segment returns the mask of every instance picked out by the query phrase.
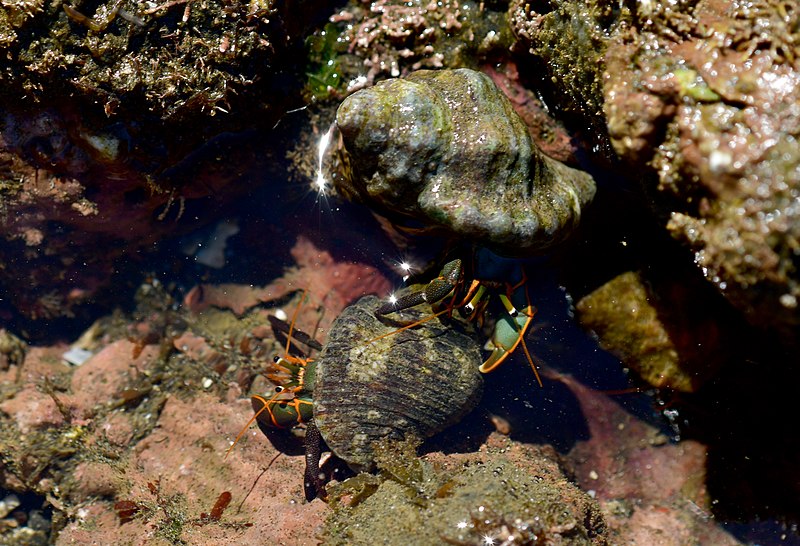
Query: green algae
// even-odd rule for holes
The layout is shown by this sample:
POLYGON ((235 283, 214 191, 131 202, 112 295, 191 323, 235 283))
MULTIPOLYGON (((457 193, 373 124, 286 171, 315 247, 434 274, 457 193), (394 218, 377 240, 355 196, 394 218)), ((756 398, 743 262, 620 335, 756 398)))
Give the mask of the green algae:
POLYGON ((721 100, 720 95, 713 91, 703 79, 694 69, 687 68, 673 70, 673 74, 679 85, 681 95, 691 98, 699 102, 715 102, 721 100))

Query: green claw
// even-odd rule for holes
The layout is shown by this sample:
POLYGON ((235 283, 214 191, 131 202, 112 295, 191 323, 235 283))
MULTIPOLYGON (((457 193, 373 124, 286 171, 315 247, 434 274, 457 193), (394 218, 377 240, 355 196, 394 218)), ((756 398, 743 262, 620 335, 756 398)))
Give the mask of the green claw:
POLYGON ((407 294, 395 301, 387 302, 376 310, 376 315, 381 316, 394 312, 404 310, 426 302, 433 305, 453 294, 463 277, 462 263, 459 258, 445 264, 440 272, 439 276, 428 283, 423 290, 407 294))
POLYGON ((508 314, 504 315, 496 321, 494 330, 491 339, 487 342, 486 347, 492 351, 489 357, 480 367, 479 370, 484 373, 490 372, 497 368, 518 346, 528 328, 533 316, 532 310, 529 315, 524 310, 515 316, 508 314))
POLYGON ((257 415, 258 422, 270 428, 288 429, 300 424, 309 422, 313 417, 313 408, 311 396, 289 394, 289 399, 281 399, 279 393, 269 399, 256 395, 251 397, 251 404, 257 415))
MULTIPOLYGON (((496 257, 481 261, 485 273, 490 278, 511 277, 512 281, 475 279, 470 283, 465 282, 462 262, 459 258, 446 263, 437 277, 427 284, 423 289, 406 295, 395 301, 385 303, 375 313, 380 316, 412 307, 427 302, 434 308, 436 316, 458 308, 465 319, 482 323, 492 295, 497 296, 503 309, 497 306, 502 315, 496 321, 491 338, 486 345, 491 354, 479 368, 480 372, 487 373, 496 369, 521 343, 540 386, 541 381, 532 358, 524 345, 524 336, 532 321, 535 312, 531 306, 528 297, 524 270, 520 268, 519 273, 509 272, 508 262, 496 257), (452 298, 443 309, 436 307, 447 298, 452 298)), ((404 329, 418 324, 414 323, 404 329)))

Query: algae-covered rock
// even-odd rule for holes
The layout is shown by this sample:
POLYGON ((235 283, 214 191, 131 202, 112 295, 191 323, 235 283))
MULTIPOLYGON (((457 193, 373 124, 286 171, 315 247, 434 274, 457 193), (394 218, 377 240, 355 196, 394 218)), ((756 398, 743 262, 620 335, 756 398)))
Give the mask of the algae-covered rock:
POLYGON ((603 347, 617 355, 627 365, 653 386, 670 388, 691 393, 715 373, 729 353, 721 343, 725 324, 707 310, 703 311, 692 308, 697 301, 685 284, 661 282, 652 285, 638 272, 626 272, 613 279, 580 300, 576 305, 582 325, 597 334, 603 347))
MULTIPOLYGON (((295 2, 274 0, 199 2, 191 0, 136 2, 125 0, 76 1, 4 0, 0 3, 0 226, 0 291, 6 293, 0 307, 29 322, 80 314, 103 299, 102 290, 114 274, 124 268, 121 258, 136 255, 166 236, 191 229, 191 220, 182 214, 193 201, 214 194, 214 201, 230 203, 251 183, 243 175, 278 145, 246 132, 273 127, 285 111, 301 103, 303 39, 326 0, 304 2, 302 11, 295 2)), ((218 212, 201 205, 203 213, 191 216, 200 224, 218 212)))
POLYGON ((658 208, 669 217, 667 229, 694 251, 694 261, 710 282, 755 325, 777 328, 787 343, 797 347, 797 329, 800 324, 800 270, 797 263, 800 252, 800 152, 797 105, 800 101, 800 72, 797 61, 800 51, 796 37, 800 16, 797 10, 784 10, 784 2, 769 0, 749 6, 704 1, 659 15, 660 25, 642 25, 630 41, 619 40, 608 52, 604 87, 609 128, 615 149, 627 161, 650 162, 658 208))
POLYGON ((796 206, 800 188, 800 136, 797 105, 800 101, 800 51, 797 38, 800 13, 780 0, 765 0, 746 4, 704 0, 696 1, 616 3, 607 0, 569 1, 534 4, 520 0, 510 4, 511 25, 521 44, 550 75, 553 88, 545 91, 565 111, 576 111, 590 124, 596 140, 610 142, 628 175, 638 178, 649 193, 666 229, 693 251, 689 256, 712 284, 756 326, 777 329, 785 344, 797 349, 797 329, 800 324, 800 268, 800 207, 796 206))
POLYGON ((587 136, 599 143, 606 144, 603 110, 604 100, 602 86, 605 51, 618 20, 628 13, 628 8, 619 3, 606 0, 566 1, 543 3, 532 3, 525 0, 513 0, 509 6, 509 18, 512 29, 518 40, 516 49, 525 50, 540 61, 539 69, 546 71, 555 89, 547 93, 550 101, 568 115, 577 116, 585 123, 589 123, 593 134, 587 136))
POLYGON ((338 109, 337 120, 353 175, 341 184, 345 194, 365 202, 390 218, 401 222, 412 219, 487 246, 500 253, 511 255, 526 255, 561 242, 577 225, 582 211, 595 194, 594 181, 587 173, 571 168, 540 153, 532 143, 527 129, 506 98, 486 75, 467 69, 436 71, 418 71, 403 79, 388 80, 350 96, 338 109))
POLYGON ((305 28, 314 18, 307 13, 325 5, 324 0, 308 3, 301 12, 292 2, 265 0, 196 3, 183 0, 145 3, 118 1, 45 3, 39 0, 5 0, 0 11, 0 43, 5 47, 0 66, 1 95, 11 98, 23 93, 31 106, 37 102, 51 107, 54 101, 95 103, 106 116, 138 114, 142 118, 153 116, 169 123, 193 118, 235 113, 238 106, 256 106, 251 93, 267 93, 279 98, 277 82, 288 65, 282 56, 303 42, 305 28))
POLYGON ((27 349, 27 344, 15 335, 4 328, 0 328, 0 371, 6 371, 10 365, 19 365, 24 359, 25 353, 27 349))
POLYGON ((451 467, 445 470, 428 462, 401 458, 406 454, 401 448, 394 459, 386 458, 379 462, 383 475, 372 486, 374 492, 365 499, 361 496, 353 497, 346 480, 333 494, 343 495, 326 523, 324 542, 333 545, 372 545, 379 536, 381 544, 402 546, 441 544, 486 545, 488 536, 499 544, 606 545, 605 524, 596 502, 565 478, 558 466, 543 450, 532 448, 514 448, 514 455, 497 452, 450 457, 451 467), (524 456, 524 463, 513 462, 514 457, 524 456))
POLYGON ((324 89, 320 84, 327 83, 330 88, 339 87, 351 92, 385 78, 403 76, 415 70, 466 67, 476 67, 482 64, 494 64, 495 59, 504 59, 513 40, 507 21, 504 3, 488 3, 471 0, 439 0, 435 4, 425 0, 373 0, 369 2, 353 0, 346 3, 323 32, 316 35, 314 44, 318 46, 329 40, 323 48, 334 54, 321 62, 311 81, 320 90, 324 89))

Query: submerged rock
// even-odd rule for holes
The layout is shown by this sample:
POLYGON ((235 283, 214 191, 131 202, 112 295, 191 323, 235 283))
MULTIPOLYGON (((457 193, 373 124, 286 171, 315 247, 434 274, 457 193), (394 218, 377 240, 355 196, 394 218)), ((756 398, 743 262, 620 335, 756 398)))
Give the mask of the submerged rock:
MULTIPOLYGON (((369 484, 358 478, 348 480, 335 489, 334 513, 327 519, 324 540, 326 544, 373 545, 376 536, 380 536, 384 544, 398 545, 461 544, 474 545, 489 544, 489 538, 497 544, 607 545, 605 522, 597 503, 566 478, 549 449, 507 444, 501 448, 491 447, 477 454, 430 455, 427 460, 417 460, 401 449, 388 450, 378 462, 382 474, 369 484)), ((495 439, 492 444, 503 443, 495 439)))
POLYGON ((338 108, 337 121, 350 162, 351 176, 340 184, 343 193, 367 204, 393 220, 407 223, 412 220, 443 229, 507 255, 527 255, 560 242, 577 226, 582 210, 594 196, 596 184, 588 174, 569 167, 540 153, 532 143, 526 126, 513 109, 509 101, 486 75, 467 69, 435 71, 418 71, 403 79, 387 80, 351 96, 338 108))
POLYGON ((731 356, 731 349, 722 341, 732 333, 727 321, 719 318, 713 305, 709 301, 700 311, 692 308, 697 302, 698 291, 684 280, 680 282, 648 278, 641 273, 629 271, 616 277, 580 300, 576 305, 582 325, 597 334, 603 347, 613 353, 651 385, 670 388, 685 392, 693 392, 715 374, 725 360, 731 356))

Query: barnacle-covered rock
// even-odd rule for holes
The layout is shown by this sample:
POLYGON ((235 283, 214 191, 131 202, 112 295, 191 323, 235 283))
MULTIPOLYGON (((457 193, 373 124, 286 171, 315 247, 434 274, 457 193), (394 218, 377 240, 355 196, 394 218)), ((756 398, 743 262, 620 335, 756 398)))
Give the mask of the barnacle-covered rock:
POLYGON ((348 97, 338 109, 337 120, 352 175, 340 183, 340 188, 346 195, 364 202, 394 220, 414 219, 428 226, 438 226, 507 255, 524 255, 550 246, 564 239, 578 223, 582 209, 595 195, 594 181, 587 173, 571 168, 540 153, 533 144, 525 124, 514 111, 509 101, 486 75, 467 69, 435 71, 418 71, 405 78, 388 80, 348 97))
MULTIPOLYGON (((383 302, 374 296, 367 296, 345 309, 332 326, 327 343, 318 360, 314 390, 314 420, 330 449, 356 470, 369 469, 374 465, 373 443, 383 439, 424 439, 455 423, 477 404, 481 396, 483 383, 480 372, 481 356, 478 342, 451 321, 428 320, 417 327, 392 334, 369 344, 372 339, 398 329, 396 324, 384 324, 375 317, 374 312, 383 302)), ((419 311, 410 311, 404 318, 414 319, 423 316, 419 311)))

